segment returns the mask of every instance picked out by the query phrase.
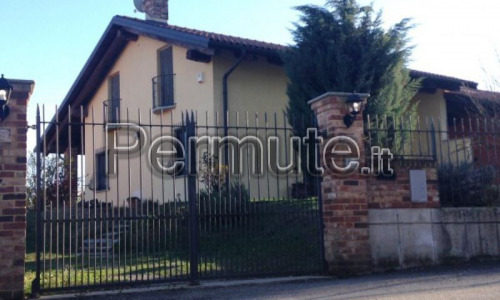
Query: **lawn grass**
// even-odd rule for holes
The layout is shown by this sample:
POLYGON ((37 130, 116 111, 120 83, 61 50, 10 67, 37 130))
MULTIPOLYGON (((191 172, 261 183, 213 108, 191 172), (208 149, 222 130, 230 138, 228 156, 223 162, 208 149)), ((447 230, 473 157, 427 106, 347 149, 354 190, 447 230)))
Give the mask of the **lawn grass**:
POLYGON ((25 267, 24 286, 24 290, 26 295, 30 295, 32 290, 32 283, 36 276, 36 266, 35 268, 36 260, 36 254, 32 252, 30 253, 26 253, 25 258, 25 267))
MULTIPOLYGON (((93 264, 93 258, 88 262, 87 260, 83 266, 79 263, 69 268, 68 260, 71 258, 73 262, 82 258, 74 256, 65 256, 66 265, 62 267, 62 258, 58 259, 60 266, 58 270, 55 265, 57 261, 53 258, 51 266, 46 260, 46 266, 41 278, 41 284, 44 289, 67 288, 82 286, 93 286, 105 284, 120 284, 130 282, 156 280, 166 280, 177 277, 180 279, 187 278, 189 267, 189 263, 187 260, 169 259, 151 255, 126 262, 119 262, 116 255, 114 260, 110 258, 107 260, 108 266, 106 269, 106 258, 103 257, 103 265, 100 264, 100 258, 96 259, 97 265, 93 264), (112 267, 114 261, 115 266, 112 267)), ((25 292, 27 295, 31 294, 31 284, 36 275, 35 258, 35 253, 27 253, 26 258, 25 287, 25 292)))

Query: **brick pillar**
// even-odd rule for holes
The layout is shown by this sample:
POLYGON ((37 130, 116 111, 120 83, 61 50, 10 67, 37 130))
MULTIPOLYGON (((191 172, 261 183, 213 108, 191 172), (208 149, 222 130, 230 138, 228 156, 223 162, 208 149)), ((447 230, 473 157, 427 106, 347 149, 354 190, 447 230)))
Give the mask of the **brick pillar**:
POLYGON ((16 80, 8 80, 13 87, 13 91, 9 102, 10 114, 6 119, 0 122, 0 299, 24 299, 24 266, 26 245, 25 241, 26 235, 26 169, 27 161, 26 154, 27 132, 27 104, 34 86, 34 81, 16 80))
MULTIPOLYGON (((325 170, 321 188, 323 204, 324 238, 325 255, 328 265, 329 272, 333 275, 344 277, 366 273, 370 272, 371 262, 368 223, 368 205, 367 184, 368 178, 359 174, 359 169, 355 174, 342 177, 327 170, 324 160, 321 161, 325 170)), ((344 116, 349 112, 345 101, 353 94, 341 93, 328 93, 308 102, 316 115, 320 132, 326 132, 325 140, 323 146, 327 143, 328 139, 338 136, 347 136, 353 138, 358 145, 361 152, 360 167, 364 166, 363 123, 361 111, 350 128, 346 127, 343 121, 344 116)), ((327 153, 326 160, 332 159, 331 155, 327 153)), ((364 100, 370 95, 361 95, 364 100)), ((321 158, 325 149, 321 147, 321 158)))

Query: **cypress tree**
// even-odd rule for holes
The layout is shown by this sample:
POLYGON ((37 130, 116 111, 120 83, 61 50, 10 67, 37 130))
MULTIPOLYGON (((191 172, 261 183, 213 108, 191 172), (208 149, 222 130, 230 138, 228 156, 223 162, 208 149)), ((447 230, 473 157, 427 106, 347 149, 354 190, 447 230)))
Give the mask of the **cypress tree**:
POLYGON ((409 19, 404 19, 386 31, 382 26, 381 12, 375 13, 372 5, 360 7, 355 0, 330 0, 325 7, 309 5, 295 7, 302 15, 292 32, 294 43, 283 56, 289 81, 287 92, 289 99, 287 110, 288 116, 296 134, 303 136, 306 129, 312 125, 312 112, 307 101, 329 91, 369 93, 371 96, 366 103, 365 114, 388 114, 397 119, 403 114, 411 113, 415 109, 410 100, 418 90, 419 82, 412 81, 406 68, 412 47, 408 45, 408 32, 412 27, 409 19))

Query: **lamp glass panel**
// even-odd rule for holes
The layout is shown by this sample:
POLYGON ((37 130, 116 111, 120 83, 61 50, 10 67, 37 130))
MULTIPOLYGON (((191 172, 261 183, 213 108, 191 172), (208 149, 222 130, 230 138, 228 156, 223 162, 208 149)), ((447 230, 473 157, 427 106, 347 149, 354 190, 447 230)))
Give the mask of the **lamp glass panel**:
POLYGON ((361 103, 359 102, 355 102, 351 105, 353 106, 353 111, 355 112, 359 112, 360 110, 361 103))

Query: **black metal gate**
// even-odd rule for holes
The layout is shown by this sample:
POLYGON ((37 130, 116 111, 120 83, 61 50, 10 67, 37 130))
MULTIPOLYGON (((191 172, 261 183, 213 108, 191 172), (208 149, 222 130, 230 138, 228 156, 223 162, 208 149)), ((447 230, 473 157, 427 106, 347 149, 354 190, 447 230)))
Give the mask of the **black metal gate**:
MULTIPOLYGON (((273 176, 265 165, 265 174, 251 175, 252 147, 247 147, 237 155, 245 171, 235 176, 230 171, 234 162, 227 159, 230 146, 225 147, 223 156, 213 155, 190 146, 193 137, 215 136, 225 131, 216 113, 210 122, 207 113, 203 119, 193 114, 185 114, 177 124, 172 115, 148 113, 148 122, 143 121, 140 110, 134 120, 128 110, 120 115, 123 123, 135 125, 126 129, 127 140, 134 139, 152 141, 163 136, 175 137, 183 148, 185 155, 180 155, 175 143, 170 150, 178 153, 156 161, 159 165, 173 167, 182 161, 185 168, 172 174, 158 173, 149 165, 154 151, 147 149, 120 151, 112 168, 109 162, 115 159, 109 152, 109 136, 119 130, 122 125, 112 124, 106 120, 107 113, 102 113, 102 120, 97 121, 97 113, 69 107, 65 117, 60 119, 59 114, 50 122, 44 120, 44 109, 37 111, 37 233, 36 278, 33 283, 33 293, 75 290, 89 290, 156 283, 183 281, 196 284, 203 279, 284 275, 317 274, 324 270, 321 206, 317 181, 313 184, 300 174, 273 176)), ((237 137, 253 136, 260 137, 278 136, 286 139, 281 146, 282 162, 291 161, 293 149, 289 142, 292 132, 285 116, 265 116, 259 125, 259 116, 241 118, 235 113, 235 125, 225 128, 229 135, 237 137)))

